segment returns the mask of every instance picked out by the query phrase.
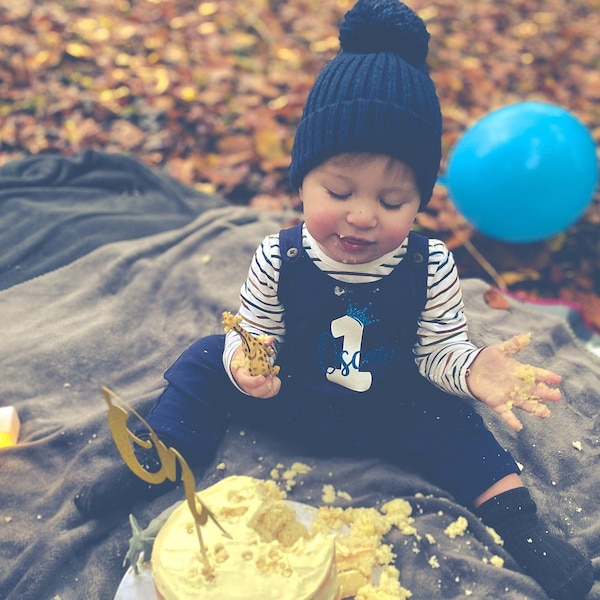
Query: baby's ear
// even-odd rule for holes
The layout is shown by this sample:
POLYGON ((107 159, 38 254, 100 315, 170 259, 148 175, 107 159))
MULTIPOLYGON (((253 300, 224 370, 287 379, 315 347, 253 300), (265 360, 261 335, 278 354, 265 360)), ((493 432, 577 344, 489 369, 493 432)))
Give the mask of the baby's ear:
POLYGON ((303 185, 301 185, 298 190, 298 196, 300 200, 300 202, 303 202, 303 185))

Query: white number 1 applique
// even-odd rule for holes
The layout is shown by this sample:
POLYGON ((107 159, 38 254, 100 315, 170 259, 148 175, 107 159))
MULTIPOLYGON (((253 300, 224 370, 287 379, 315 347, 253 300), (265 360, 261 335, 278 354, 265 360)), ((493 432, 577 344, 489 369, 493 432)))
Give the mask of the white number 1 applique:
POLYGON ((345 315, 331 322, 331 333, 334 338, 343 338, 343 346, 338 358, 341 364, 341 368, 328 367, 326 374, 327 379, 332 382, 355 391, 362 392, 370 388, 372 381, 372 376, 370 372, 359 371, 361 364, 361 350, 364 326, 362 322, 348 315, 345 315))

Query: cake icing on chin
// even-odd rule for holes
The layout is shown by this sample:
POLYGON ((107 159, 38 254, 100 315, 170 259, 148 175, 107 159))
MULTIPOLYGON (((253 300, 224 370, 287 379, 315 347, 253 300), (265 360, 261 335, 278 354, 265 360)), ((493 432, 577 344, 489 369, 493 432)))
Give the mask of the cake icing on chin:
POLYGON ((204 566, 192 516, 186 503, 177 508, 161 529, 154 543, 151 561, 154 582, 158 597, 165 600, 205 600, 226 598, 232 600, 339 600, 340 594, 336 572, 334 539, 319 535, 311 536, 306 527, 297 521, 294 508, 282 500, 284 495, 273 481, 263 481, 244 476, 231 476, 201 492, 202 499, 231 537, 227 539, 216 526, 208 525, 202 528, 210 567, 204 566))

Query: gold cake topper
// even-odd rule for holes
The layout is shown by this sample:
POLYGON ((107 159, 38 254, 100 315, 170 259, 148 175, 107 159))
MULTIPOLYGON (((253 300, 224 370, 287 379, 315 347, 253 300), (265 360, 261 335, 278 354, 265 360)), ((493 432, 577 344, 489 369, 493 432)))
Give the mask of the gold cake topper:
POLYGON ((183 484, 186 501, 193 518, 203 561, 206 568, 210 567, 202 535, 201 527, 206 525, 209 517, 227 538, 232 538, 220 524, 213 513, 196 494, 195 487, 195 481, 192 471, 182 455, 174 448, 165 445, 150 426, 134 409, 126 403, 107 387, 103 386, 102 390, 104 399, 109 407, 108 424, 115 444, 123 460, 133 473, 143 480, 151 484, 161 484, 167 479, 175 483, 177 476, 177 463, 181 469, 181 480, 183 484), (154 448, 157 454, 161 466, 158 471, 150 472, 141 465, 136 456, 131 442, 147 450, 154 448), (150 439, 146 440, 138 437, 127 427, 127 421, 129 414, 123 405, 127 407, 142 423, 148 430, 150 439))

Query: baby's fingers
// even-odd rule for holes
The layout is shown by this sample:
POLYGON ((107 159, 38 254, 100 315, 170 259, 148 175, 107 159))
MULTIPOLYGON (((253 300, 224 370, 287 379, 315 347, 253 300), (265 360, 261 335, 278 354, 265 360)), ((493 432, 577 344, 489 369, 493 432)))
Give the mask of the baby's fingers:
POLYGON ((274 344, 275 340, 275 336, 271 336, 265 336, 264 341, 264 345, 268 347, 272 346, 274 344))
POLYGON ((557 402, 561 400, 562 396, 560 389, 553 387, 548 386, 545 382, 539 382, 533 389, 531 395, 531 400, 537 400, 545 402, 557 402))
POLYGON ((536 399, 531 398, 522 402, 518 406, 518 408, 530 414, 544 419, 550 417, 550 411, 548 407, 540 401, 536 399))
POLYGON ((522 396, 526 399, 530 397, 553 401, 561 399, 560 391, 555 387, 549 387, 561 384, 561 377, 557 374, 545 369, 526 364, 518 363, 515 371, 516 377, 516 381, 513 393, 517 395, 522 396))
POLYGON ((516 432, 520 431, 523 427, 522 423, 516 416, 513 412, 510 403, 506 403, 494 409, 499 416, 503 419, 508 426, 516 432))
POLYGON ((555 386, 560 384, 562 380, 561 376, 551 371, 545 369, 539 368, 535 368, 535 377, 536 381, 542 383, 550 385, 555 386))
POLYGON ((517 432, 521 430, 523 426, 521 421, 516 416, 513 411, 513 407, 517 407, 527 413, 540 418, 545 419, 550 416, 550 411, 546 405, 535 399, 531 398, 526 400, 521 400, 519 403, 511 401, 499 406, 496 410, 498 414, 507 424, 510 427, 517 432))
POLYGON ((254 397, 265 399, 273 397, 278 394, 281 386, 281 382, 280 379, 271 375, 267 375, 265 376, 259 376, 253 377, 254 383, 251 387, 245 389, 246 392, 254 397))
POLYGON ((496 346, 508 357, 512 357, 513 356, 528 346, 531 340, 531 333, 524 333, 516 335, 511 338, 500 343, 496 346))
POLYGON ((553 402, 560 401, 561 397, 560 390, 548 387, 545 383, 540 383, 535 386, 530 393, 526 394, 517 389, 511 394, 511 398, 505 405, 506 409, 510 410, 514 407, 530 414, 544 419, 550 417, 550 410, 544 402, 553 402))

